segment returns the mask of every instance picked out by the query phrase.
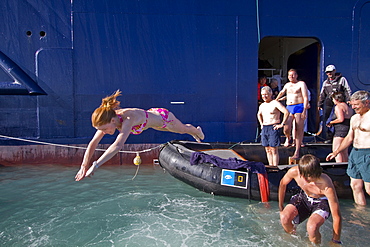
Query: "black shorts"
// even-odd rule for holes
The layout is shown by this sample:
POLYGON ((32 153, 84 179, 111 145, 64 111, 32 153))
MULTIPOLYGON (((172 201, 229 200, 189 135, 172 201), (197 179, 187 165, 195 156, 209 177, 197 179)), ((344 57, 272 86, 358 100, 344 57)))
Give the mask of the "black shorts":
POLYGON ((293 219, 293 223, 295 224, 299 224, 301 223, 313 214, 315 213, 320 215, 321 216, 325 219, 327 219, 330 215, 330 209, 328 201, 326 197, 316 198, 309 197, 303 190, 298 194, 294 195, 290 200, 288 204, 292 204, 296 207, 298 211, 298 215, 293 219))
POLYGON ((349 125, 343 124, 335 124, 334 127, 334 137, 342 137, 344 138, 348 134, 350 127, 349 125))

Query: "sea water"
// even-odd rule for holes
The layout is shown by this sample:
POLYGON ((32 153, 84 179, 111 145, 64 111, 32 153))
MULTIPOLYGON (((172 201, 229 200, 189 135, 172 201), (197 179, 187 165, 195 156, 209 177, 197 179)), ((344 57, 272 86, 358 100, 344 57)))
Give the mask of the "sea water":
MULTIPOLYGON (((310 246, 304 223, 298 226, 297 235, 290 235, 284 232, 280 224, 278 206, 277 202, 261 203, 244 199, 215 196, 200 191, 174 178, 157 165, 141 166, 135 178, 136 166, 118 166, 100 167, 92 178, 87 178, 79 182, 73 181, 78 168, 58 165, 25 165, 12 167, 0 167, 0 246, 152 246, 285 246, 310 246)), ((345 246, 370 246, 370 208, 356 209, 351 200, 340 200, 343 219, 342 240, 345 246)), ((322 246, 328 246, 332 235, 332 220, 330 217, 321 228, 322 238, 322 246)))

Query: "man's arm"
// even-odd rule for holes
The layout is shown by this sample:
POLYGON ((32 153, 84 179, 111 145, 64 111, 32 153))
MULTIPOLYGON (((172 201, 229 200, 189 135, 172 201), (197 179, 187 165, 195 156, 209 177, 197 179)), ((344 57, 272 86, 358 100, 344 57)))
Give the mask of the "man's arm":
POLYGON ((343 140, 339 147, 334 151, 331 153, 326 157, 326 161, 328 161, 336 157, 338 154, 339 153, 350 146, 352 143, 354 138, 353 123, 353 118, 352 116, 350 123, 350 127, 349 131, 347 135, 343 140))
MULTIPOLYGON (((340 241, 342 225, 342 219, 337 196, 334 186, 331 181, 330 182, 330 186, 326 189, 324 194, 328 199, 330 210, 332 215, 333 223, 333 235, 332 240, 336 241, 340 241)), ((331 179, 329 177, 328 180, 329 180, 331 179)))
POLYGON ((344 77, 341 78, 341 83, 344 89, 345 98, 346 102, 350 100, 350 97, 352 93, 351 89, 346 78, 344 77))
POLYGON ((308 109, 309 104, 308 93, 308 89, 305 82, 303 81, 302 80, 301 89, 303 99, 304 109, 301 115, 303 119, 304 118, 306 117, 306 112, 308 109))
POLYGON ((323 83, 320 93, 319 97, 318 108, 323 108, 324 102, 327 96, 325 88, 326 84, 326 79, 323 83))
POLYGON ((279 99, 285 95, 286 91, 286 84, 281 91, 280 91, 275 100, 279 101, 279 99))
POLYGON ((298 167, 296 166, 291 168, 290 168, 281 180, 279 186, 278 194, 279 206, 279 210, 282 211, 283 211, 284 207, 284 201, 286 192, 286 188, 288 184, 292 181, 297 173, 297 171, 298 167))
POLYGON ((282 122, 278 125, 275 126, 274 129, 278 129, 283 127, 286 123, 287 120, 289 116, 289 111, 279 102, 275 100, 274 102, 276 106, 277 109, 284 114, 282 122))
POLYGON ((257 118, 259 122, 261 127, 262 127, 263 123, 263 119, 261 107, 263 105, 261 104, 259 108, 259 110, 257 114, 257 118))

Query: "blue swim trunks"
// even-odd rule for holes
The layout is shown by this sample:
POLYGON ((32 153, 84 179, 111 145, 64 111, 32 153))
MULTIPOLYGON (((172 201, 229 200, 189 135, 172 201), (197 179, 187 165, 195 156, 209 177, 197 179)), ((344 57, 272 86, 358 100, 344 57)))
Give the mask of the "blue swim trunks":
POLYGON ((286 106, 286 108, 291 114, 302 113, 304 109, 304 104, 302 103, 299 104, 289 105, 286 106))
POLYGON ((261 140, 262 146, 267 147, 267 146, 274 147, 280 146, 280 131, 279 129, 275 130, 273 129, 274 127, 274 125, 263 125, 261 133, 261 140))
POLYGON ((362 149, 352 148, 349 158, 348 163, 347 172, 348 176, 349 176, 355 179, 361 179, 365 182, 370 182, 370 149, 362 149))

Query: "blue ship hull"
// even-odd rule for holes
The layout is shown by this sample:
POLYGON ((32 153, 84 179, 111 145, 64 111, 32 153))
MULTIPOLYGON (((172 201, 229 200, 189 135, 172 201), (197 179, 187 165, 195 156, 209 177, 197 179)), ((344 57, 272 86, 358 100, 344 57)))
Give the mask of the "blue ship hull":
MULTIPOLYGON (((62 143, 86 144, 96 131, 90 124, 91 113, 101 103, 101 98, 118 89, 122 90, 121 106, 142 108, 161 107, 167 108, 184 122, 202 126, 208 142, 236 142, 255 139, 257 127, 257 82, 258 72, 265 73, 268 77, 277 76, 286 82, 286 73, 291 67, 298 69, 300 79, 305 80, 311 92, 311 107, 309 114, 308 131, 316 132, 320 121, 316 104, 321 84, 325 77, 323 70, 327 64, 335 64, 338 69, 348 80, 353 90, 370 89, 369 82, 370 48, 367 42, 370 38, 370 3, 366 1, 279 1, 211 0, 194 1, 182 0, 105 0, 74 1, 66 0, 9 0, 0 2, 0 50, 1 54, 0 85, 0 135, 62 143)), ((127 143, 161 143, 174 139, 191 140, 190 136, 148 130, 138 136, 131 136, 127 143)), ((3 137, 1 145, 19 144, 3 137)), ((114 136, 104 138, 103 143, 111 143, 114 136)))

